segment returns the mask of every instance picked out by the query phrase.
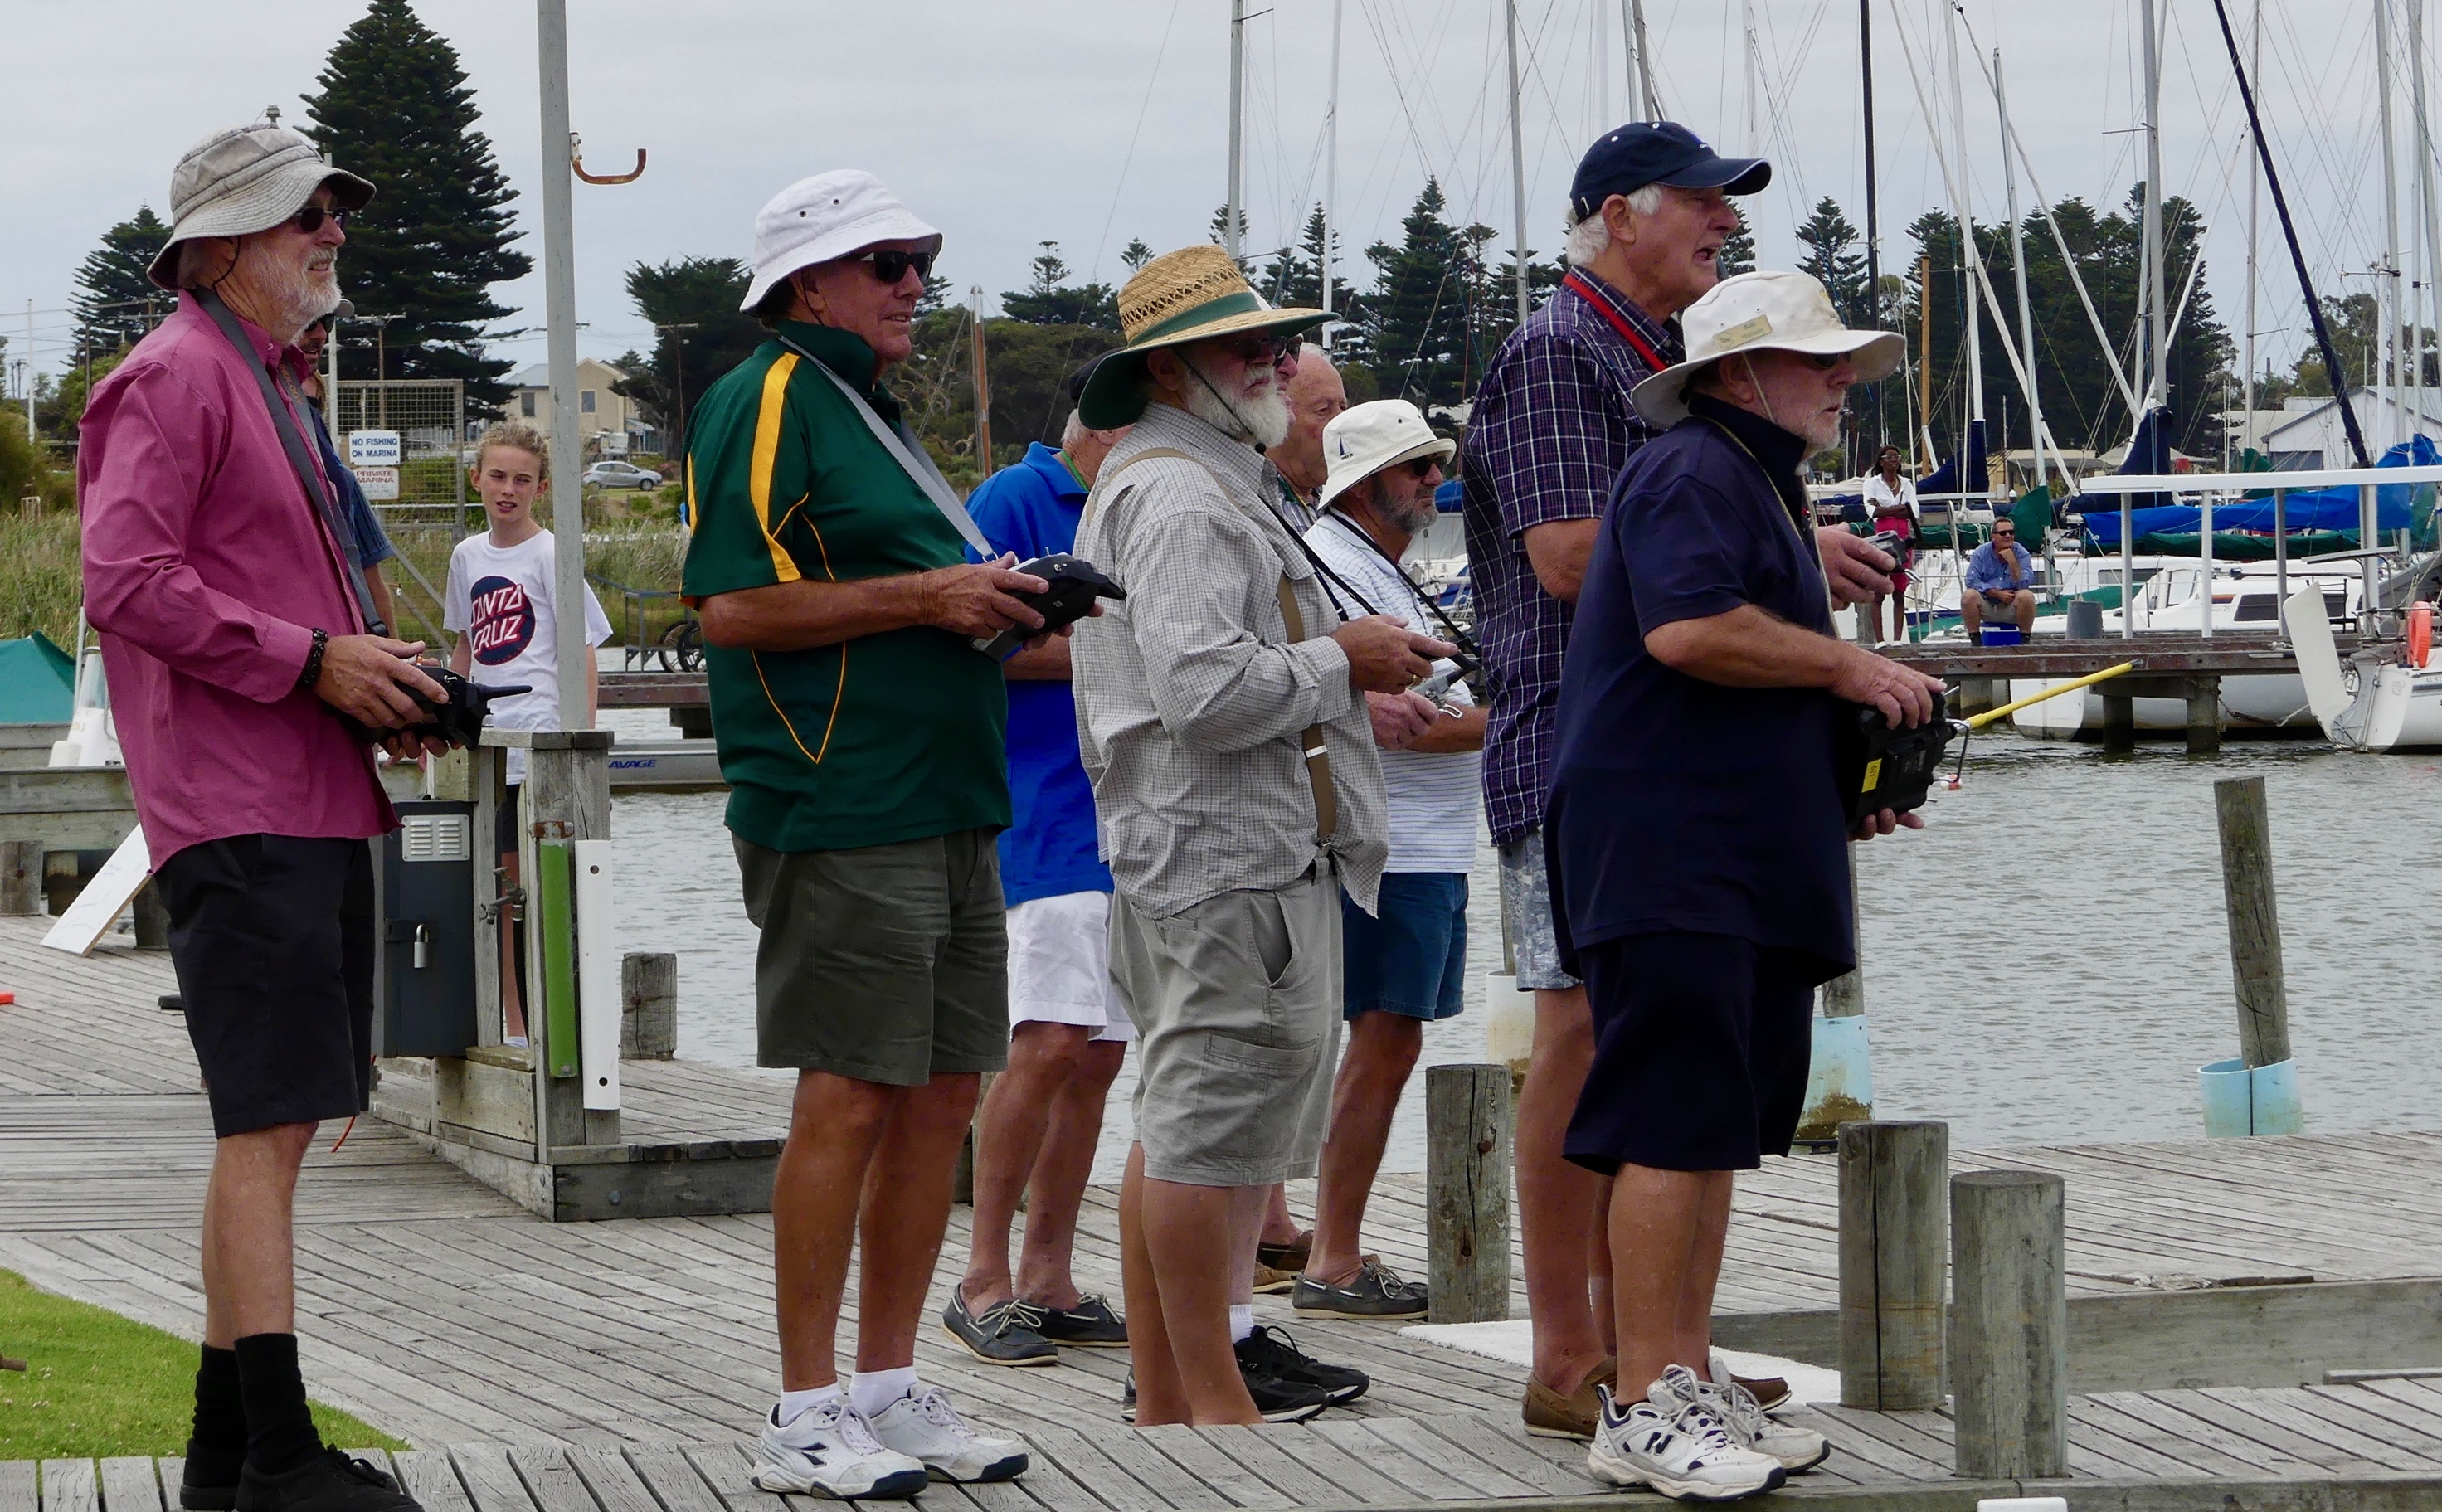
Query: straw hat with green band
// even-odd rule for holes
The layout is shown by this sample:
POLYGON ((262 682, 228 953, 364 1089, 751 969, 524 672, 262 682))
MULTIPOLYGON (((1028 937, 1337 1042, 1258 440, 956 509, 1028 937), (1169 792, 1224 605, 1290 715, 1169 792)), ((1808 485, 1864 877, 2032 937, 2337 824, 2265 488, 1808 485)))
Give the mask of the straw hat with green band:
POLYGON ((1106 429, 1135 423, 1143 410, 1144 353, 1249 332, 1308 331, 1331 319, 1319 309, 1271 307, 1248 282, 1241 269, 1223 248, 1206 244, 1168 253, 1146 264, 1121 290, 1117 302, 1126 344, 1101 358, 1077 405, 1082 422, 1090 428, 1106 429))

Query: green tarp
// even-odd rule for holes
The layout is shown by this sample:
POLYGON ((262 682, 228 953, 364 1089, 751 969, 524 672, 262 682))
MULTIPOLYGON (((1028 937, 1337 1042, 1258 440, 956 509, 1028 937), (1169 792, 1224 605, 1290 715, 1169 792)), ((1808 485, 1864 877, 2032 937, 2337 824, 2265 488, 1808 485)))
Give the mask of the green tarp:
POLYGON ((39 632, 22 639, 0 641, 0 723, 65 723, 71 719, 75 673, 71 657, 39 632))

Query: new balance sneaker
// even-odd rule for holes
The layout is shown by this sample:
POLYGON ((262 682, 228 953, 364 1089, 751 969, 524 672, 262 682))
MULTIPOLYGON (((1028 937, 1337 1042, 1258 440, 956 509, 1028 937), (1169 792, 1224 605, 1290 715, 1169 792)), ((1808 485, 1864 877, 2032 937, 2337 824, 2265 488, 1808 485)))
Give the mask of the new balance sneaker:
POLYGON ((1309 1274, 1300 1274, 1294 1284, 1291 1305, 1299 1315, 1357 1320, 1411 1320, 1422 1318, 1429 1310, 1428 1288, 1424 1283, 1405 1281, 1377 1259, 1369 1258, 1362 1262, 1358 1275, 1341 1284, 1318 1282, 1309 1274))
MULTIPOLYGON (((1652 1388, 1652 1402, 1664 1412, 1672 1412, 1702 1403, 1740 1446, 1771 1457, 1791 1474, 1802 1473, 1823 1463, 1832 1449, 1822 1434, 1776 1420, 1764 1413, 1752 1394, 1733 1379, 1727 1387, 1701 1380, 1686 1367, 1672 1364, 1652 1388)), ((1717 1377, 1727 1374, 1715 1367, 1717 1377)))
POLYGON ((1043 1337, 1057 1345, 1094 1348, 1125 1348, 1129 1342, 1124 1320, 1117 1315, 1103 1296, 1084 1293, 1075 1306, 1066 1308, 1043 1307, 1043 1319, 1036 1328, 1043 1337))
POLYGON ((1048 1317, 1044 1308, 1013 1298, 975 1314, 964 1298, 962 1286, 955 1286, 941 1315, 943 1330, 977 1358, 993 1365, 1015 1367, 1057 1365, 1060 1348, 1040 1331, 1048 1317))
MULTIPOLYGON (((1589 1470, 1601 1480, 1622 1487, 1646 1486, 1676 1500, 1716 1502, 1741 1500, 1777 1488, 1785 1479, 1785 1469, 1769 1456, 1740 1447, 1704 1403, 1693 1403, 1671 1414, 1655 1399, 1622 1406, 1608 1386, 1598 1387, 1599 1416, 1588 1455, 1589 1470)), ((1650 1394, 1657 1399, 1664 1394, 1658 1382, 1650 1394)))
POLYGON ((763 1425, 751 1479, 757 1487, 769 1492, 807 1494, 835 1498, 903 1499, 913 1497, 928 1484, 927 1466, 920 1460, 886 1448, 843 1398, 806 1410, 784 1427, 776 1421, 776 1405, 763 1425))
POLYGON ((1340 1405, 1361 1396, 1370 1387, 1370 1377, 1355 1368, 1325 1363, 1300 1351, 1284 1330, 1258 1324, 1247 1339, 1234 1345, 1237 1357, 1251 1391, 1257 1376, 1271 1376, 1294 1385, 1309 1386, 1321 1392, 1328 1405, 1340 1405))
POLYGON ((955 1483, 995 1482, 1014 1479, 1030 1466, 1024 1444, 1012 1439, 983 1436, 964 1421, 939 1389, 920 1384, 913 1391, 884 1408, 869 1420, 872 1432, 886 1448, 920 1462, 931 1480, 955 1483))

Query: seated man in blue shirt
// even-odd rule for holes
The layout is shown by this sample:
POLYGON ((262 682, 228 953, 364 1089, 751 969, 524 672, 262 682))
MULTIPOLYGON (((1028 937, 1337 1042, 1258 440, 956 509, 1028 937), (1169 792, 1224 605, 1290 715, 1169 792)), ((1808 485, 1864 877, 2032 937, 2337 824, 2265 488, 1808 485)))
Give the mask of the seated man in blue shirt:
POLYGON ((1845 330, 1821 284, 1801 273, 1758 272, 1724 280, 1685 312, 1686 359, 1639 382, 1631 400, 1649 425, 1672 428, 1638 451, 1619 477, 1590 557, 1558 694, 1558 738, 1543 833, 1565 968, 1586 983, 1595 1054, 1563 1143, 1567 1158, 1606 1177, 1618 1388, 1604 1388, 1589 1467, 1600 1478, 1685 1499, 1725 1501, 1767 1492, 1829 1453, 1819 1434, 1768 1418, 1710 1346, 1711 1308, 1729 1221, 1733 1174, 1790 1149, 1808 1078, 1813 989, 1854 965, 1850 879, 1844 842, 1915 822, 1886 811, 1850 832, 1834 755, 1837 722, 1864 703, 1911 726, 1930 716, 1937 682, 1835 636, 1822 561, 1797 471, 1807 455, 1838 440, 1846 389, 1896 369, 1903 346, 1895 335, 1845 330))
POLYGON ((1982 645, 1981 625, 1988 618, 2015 622, 2022 636, 2031 635, 2036 609, 2032 561, 2027 550, 2016 543, 2014 522, 2006 516, 1996 516, 1989 541, 1974 552, 1968 566, 1960 604, 1963 624, 1972 643, 1982 645))
MULTIPOLYGON (((1094 798, 1080 758, 1067 639, 1055 638, 1003 663, 1009 699, 1007 742, 1013 825, 998 837, 1009 940, 1010 1060, 983 1099, 976 1126, 973 1237, 969 1267, 943 1311, 945 1330, 984 1362, 1011 1367, 1057 1364, 1062 1345, 1120 1349, 1127 1344, 1126 1327, 1103 1297, 1080 1293, 1070 1271, 1075 1227, 1100 1134, 1104 1103, 1135 1030, 1109 980, 1106 924, 1113 881, 1098 855, 1094 798), (1012 1267, 1009 1239, 1016 1210, 1032 1183, 1022 1255, 1012 1267)), ((1060 449, 1031 442, 1022 461, 989 477, 967 501, 972 516, 994 547, 1025 560, 1072 549, 1087 492, 1105 457, 1128 428, 1087 429, 1073 410, 1091 363, 1067 380, 1071 409, 1060 449)))

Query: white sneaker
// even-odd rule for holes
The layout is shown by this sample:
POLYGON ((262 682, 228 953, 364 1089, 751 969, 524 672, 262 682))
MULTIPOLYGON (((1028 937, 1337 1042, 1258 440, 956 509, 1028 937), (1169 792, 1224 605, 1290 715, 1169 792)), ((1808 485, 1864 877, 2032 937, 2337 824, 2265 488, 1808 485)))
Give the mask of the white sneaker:
MULTIPOLYGON (((1725 1384, 1704 1381, 1684 1366, 1672 1365, 1653 1387, 1655 1404, 1667 1412, 1699 1402, 1706 1406, 1740 1446, 1769 1456, 1793 1475, 1811 1470, 1827 1459, 1832 1448, 1821 1434, 1776 1420, 1762 1412, 1752 1394, 1732 1380, 1725 1384)), ((1718 1379, 1726 1378, 1728 1373, 1717 1363, 1712 1370, 1718 1379)))
POLYGON ((1025 1446, 1016 1440, 982 1436, 961 1419, 940 1389, 920 1384, 870 1418, 872 1431, 884 1447, 920 1463, 933 1480, 955 1483, 995 1482, 1014 1479, 1030 1466, 1025 1446))
POLYGON ((1681 1501, 1730 1502, 1777 1489, 1786 1476, 1780 1465, 1769 1457, 1739 1446, 1702 1402, 1668 1415, 1652 1401, 1635 1402, 1623 1409, 1607 1385, 1597 1388, 1600 1413, 1588 1456, 1589 1469, 1600 1479, 1623 1487, 1644 1486, 1681 1501))
POLYGON ((763 1423, 752 1482, 768 1492, 808 1494, 842 1499, 858 1498, 902 1499, 913 1497, 929 1484, 925 1465, 919 1460, 887 1448, 844 1399, 808 1409, 785 1427, 776 1422, 777 1406, 763 1423))

